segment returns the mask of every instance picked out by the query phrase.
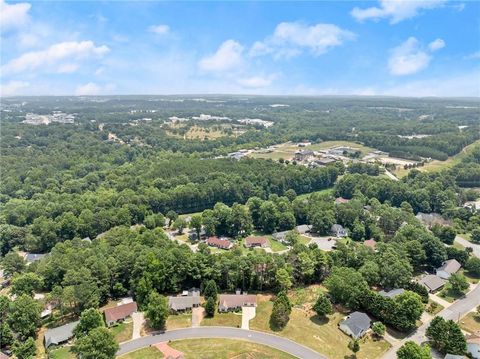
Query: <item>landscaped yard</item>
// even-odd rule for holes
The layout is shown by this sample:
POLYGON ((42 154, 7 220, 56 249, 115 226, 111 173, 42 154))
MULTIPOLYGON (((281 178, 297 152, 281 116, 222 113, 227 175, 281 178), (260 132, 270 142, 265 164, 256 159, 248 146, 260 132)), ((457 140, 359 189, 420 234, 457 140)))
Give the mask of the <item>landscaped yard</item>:
POLYGON ((218 326, 237 327, 241 327, 241 312, 235 313, 231 312, 227 313, 220 313, 216 312, 213 318, 205 317, 201 322, 200 326, 218 326))
POLYGON ((169 316, 167 320, 166 325, 167 330, 182 328, 186 328, 191 327, 192 322, 191 317, 192 319, 192 315, 189 311, 189 313, 174 314, 170 315, 169 316))
MULTIPOLYGON (((321 319, 310 312, 294 307, 290 316, 290 320, 285 329, 279 332, 275 332, 270 329, 269 320, 273 304, 266 296, 259 297, 256 317, 250 321, 250 329, 276 333, 274 334, 283 336, 313 349, 333 359, 342 359, 353 354, 348 348, 350 338, 341 332, 338 328, 338 324, 343 317, 339 312, 332 315, 327 319, 321 319)), ((384 340, 374 340, 368 336, 360 340, 360 347, 361 349, 357 355, 358 358, 370 359, 379 358, 391 345, 384 340)), ((309 291, 294 295, 302 296, 310 296, 309 291)))
POLYGON ((430 299, 429 298, 428 304, 426 308, 426 310, 429 314, 434 315, 435 315, 445 308, 440 304, 430 299))
POLYGON ((130 321, 121 323, 110 328, 110 329, 114 336, 117 343, 120 343, 131 339, 132 338, 133 328, 133 323, 130 319, 130 321))
POLYGON ((464 296, 464 293, 459 293, 452 290, 451 287, 450 283, 447 282, 445 285, 443 290, 439 293, 439 297, 440 297, 451 303, 460 298, 464 296))
POLYGON ((160 359, 164 358, 162 353, 157 349, 153 347, 148 347, 139 350, 128 353, 118 357, 118 359, 160 359))
POLYGON ((53 350, 49 352, 49 359, 74 359, 77 357, 70 351, 70 347, 68 346, 53 350))
POLYGON ((469 313, 464 317, 460 320, 460 324, 461 328, 471 333, 473 333, 477 331, 480 331, 480 315, 474 312, 470 312, 472 313, 469 313))
POLYGON ((274 253, 275 252, 282 251, 287 249, 287 245, 286 247, 284 244, 277 241, 271 238, 269 238, 270 247, 274 253))
POLYGON ((194 359, 198 358, 207 359, 229 359, 233 358, 238 359, 293 359, 294 357, 288 354, 272 348, 247 341, 228 339, 191 339, 171 342, 169 345, 173 348, 178 350, 184 353, 186 359, 194 359))

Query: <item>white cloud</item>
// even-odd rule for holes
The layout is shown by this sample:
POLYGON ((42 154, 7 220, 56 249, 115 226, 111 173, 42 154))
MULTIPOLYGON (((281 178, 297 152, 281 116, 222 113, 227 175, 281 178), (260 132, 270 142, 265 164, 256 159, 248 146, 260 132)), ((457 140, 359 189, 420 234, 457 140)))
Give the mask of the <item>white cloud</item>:
POLYGON ((0 96, 10 96, 18 94, 19 90, 29 87, 30 83, 23 81, 11 81, 6 84, 2 84, 0 87, 0 96))
POLYGON ((469 59, 467 60, 474 59, 480 59, 480 51, 477 51, 477 52, 470 54, 466 56, 465 55, 465 59, 469 59))
POLYGON ((422 10, 432 9, 440 6, 444 4, 447 0, 379 0, 379 7, 372 7, 361 9, 356 7, 351 11, 351 15, 358 21, 362 21, 370 19, 377 20, 385 18, 389 18, 392 25, 406 19, 414 17, 422 10))
POLYGON ((430 51, 434 52, 445 47, 445 43, 443 39, 439 38, 437 38, 437 39, 429 43, 428 48, 429 46, 430 51))
POLYGON ((78 86, 75 91, 75 95, 79 96, 98 95, 102 92, 102 88, 98 85, 92 82, 82 85, 78 86))
POLYGON ((3 65, 1 69, 4 74, 21 73, 21 72, 34 70, 40 68, 50 70, 58 71, 57 65, 63 66, 62 64, 66 61, 79 60, 91 57, 101 57, 110 51, 106 45, 97 46, 91 41, 73 42, 64 42, 55 44, 44 50, 27 52, 19 57, 14 59, 3 65))
POLYGON ((79 65, 74 63, 66 63, 64 64, 60 64, 57 70, 57 73, 73 73, 77 71, 79 67, 79 65))
POLYGON ((271 85, 273 81, 276 77, 276 75, 270 75, 268 76, 254 76, 243 78, 238 79, 237 82, 242 86, 248 88, 258 88, 267 87, 271 85))
POLYGON ((316 56, 323 54, 332 48, 341 45, 346 41, 355 39, 356 35, 350 31, 342 29, 333 24, 325 24, 321 23, 311 26, 298 22, 284 22, 277 25, 272 36, 267 37, 263 42, 256 41, 250 49, 250 56, 254 57, 268 54, 272 54, 277 58, 288 58, 300 55, 305 50, 309 50, 316 56))
POLYGON ((198 64, 200 69, 205 71, 220 72, 226 71, 242 65, 242 54, 244 49, 242 45, 235 41, 231 39, 222 43, 218 49, 213 55, 207 56, 200 60, 198 64))
POLYGON ((429 64, 432 58, 430 53, 446 46, 443 40, 437 39, 429 44, 430 54, 428 51, 423 48, 415 37, 410 37, 400 45, 392 50, 388 65, 391 74, 398 76, 408 75, 416 73, 426 68, 429 64))
POLYGON ((28 3, 7 4, 4 0, 0 0, 0 26, 1 32, 7 31, 21 27, 29 21, 29 17, 28 13, 32 5, 28 3))
POLYGON ((164 24, 159 24, 161 25, 153 25, 149 27, 148 31, 159 35, 164 35, 170 32, 170 28, 169 26, 164 24))

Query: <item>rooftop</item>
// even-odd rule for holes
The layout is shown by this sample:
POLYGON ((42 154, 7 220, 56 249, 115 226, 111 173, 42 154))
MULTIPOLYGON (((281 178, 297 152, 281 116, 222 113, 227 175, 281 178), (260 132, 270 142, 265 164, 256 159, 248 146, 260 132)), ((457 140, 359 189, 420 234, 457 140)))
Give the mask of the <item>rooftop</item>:
POLYGON ((129 316, 133 313, 137 311, 138 307, 136 302, 130 302, 128 303, 119 305, 115 307, 107 308, 104 310, 105 318, 107 323, 113 322, 124 319, 129 316))

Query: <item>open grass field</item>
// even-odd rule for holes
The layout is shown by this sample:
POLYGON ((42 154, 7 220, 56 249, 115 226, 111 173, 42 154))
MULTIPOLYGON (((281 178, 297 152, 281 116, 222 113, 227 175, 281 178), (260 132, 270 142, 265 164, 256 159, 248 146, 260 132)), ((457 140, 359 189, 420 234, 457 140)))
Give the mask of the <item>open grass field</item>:
POLYGON ((129 322, 124 322, 114 326, 110 329, 114 336, 117 343, 120 343, 131 339, 132 338, 133 328, 133 322, 131 321, 127 321, 129 322))
POLYGON ((184 353, 186 359, 194 359, 198 358, 207 359, 279 359, 293 359, 294 357, 288 354, 272 348, 246 341, 227 339, 191 339, 171 342, 169 346, 184 353))
POLYGON ((347 146, 361 151, 362 155, 365 155, 372 151, 376 150, 374 149, 355 142, 347 141, 326 141, 323 142, 304 147, 298 147, 295 143, 289 142, 277 145, 273 151, 269 152, 260 152, 252 153, 250 156, 254 158, 260 158, 267 159, 278 160, 282 158, 286 160, 292 160, 296 151, 302 149, 306 149, 310 150, 315 151, 323 150, 328 148, 340 146, 347 146))
POLYGON ((118 357, 118 359, 160 359, 164 358, 164 357, 161 352, 157 349, 152 347, 148 347, 132 352, 128 353, 118 357))
MULTIPOLYGON (((189 339, 169 342, 169 346, 184 353, 186 359, 195 359, 199 358, 206 359, 292 359, 296 357, 294 357, 284 352, 265 346, 241 340, 225 339, 189 339)), ((148 347, 117 357, 120 359, 163 359, 162 353, 157 348, 148 347)))
POLYGON ((477 331, 480 331, 480 315, 474 312, 470 312, 464 317, 460 320, 460 324, 461 328, 471 333, 473 333, 477 331))
MULTIPOLYGON (((475 147, 480 145, 480 140, 477 141, 465 147, 461 152, 456 155, 449 157, 447 160, 443 161, 434 160, 426 164, 422 167, 416 168, 420 171, 425 172, 434 172, 452 168, 452 167, 461 162, 461 160, 469 154, 475 147)), ((393 173, 400 178, 406 176, 410 170, 406 170, 402 168, 400 168, 393 173)))
POLYGON ((219 326, 236 327, 241 328, 241 320, 242 319, 241 312, 237 313, 230 312, 228 313, 220 313, 216 312, 213 318, 205 317, 201 322, 200 326, 219 326))
POLYGON ((191 327, 192 321, 192 314, 190 313, 182 313, 178 314, 174 314, 170 315, 169 316, 166 322, 166 326, 167 330, 177 329, 182 328, 187 328, 191 327))
MULTIPOLYGON (((343 359, 353 354, 348 348, 350 338, 341 332, 337 327, 339 322, 343 319, 343 315, 337 312, 326 319, 322 319, 308 311, 294 307, 290 316, 290 320, 286 327, 281 331, 276 332, 272 331, 269 324, 269 320, 273 304, 265 295, 258 303, 256 317, 250 321, 250 329, 274 333, 277 335, 283 336, 313 349, 332 359, 343 359)), ((379 358, 391 345, 384 340, 374 340, 369 335, 360 340, 360 350, 357 354, 357 358, 364 359, 372 359, 379 358)), ((307 289, 305 292, 296 294, 299 301, 302 296, 309 297, 316 291, 311 292, 307 289)))
POLYGON ((322 190, 308 193, 302 194, 296 197, 299 199, 307 199, 310 195, 315 194, 324 194, 328 195, 332 194, 333 196, 333 188, 328 188, 322 190))

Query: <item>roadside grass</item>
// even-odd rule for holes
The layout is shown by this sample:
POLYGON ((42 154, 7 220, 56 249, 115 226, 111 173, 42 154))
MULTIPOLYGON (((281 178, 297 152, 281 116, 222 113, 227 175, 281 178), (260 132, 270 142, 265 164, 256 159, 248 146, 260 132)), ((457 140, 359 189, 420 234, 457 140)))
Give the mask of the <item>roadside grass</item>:
POLYGON ((474 312, 470 312, 460 320, 460 324, 461 328, 471 333, 475 332, 480 331, 480 315, 474 312))
POLYGON ((164 358, 163 354, 157 349, 153 347, 149 347, 128 353, 125 354, 118 357, 118 359, 160 359, 164 358))
POLYGON ((220 313, 216 312, 214 317, 204 317, 199 325, 204 326, 219 326, 234 327, 241 328, 241 323, 242 317, 241 312, 237 313, 230 312, 228 313, 220 313))
POLYGON ((277 252, 282 251, 288 249, 284 244, 277 241, 270 237, 269 239, 270 247, 271 248, 273 252, 277 252))
POLYGON ((48 355, 48 359, 75 359, 76 355, 70 351, 70 346, 66 346, 53 350, 51 350, 48 355))
POLYGON ((308 244, 311 240, 312 239, 303 235, 300 235, 298 243, 299 242, 301 244, 308 245, 308 244))
POLYGON ((132 338, 133 330, 133 321, 129 320, 131 321, 120 323, 110 328, 110 330, 114 336, 117 343, 120 343, 131 339, 132 338))
MULTIPOLYGON (((250 321, 250 329, 273 333, 280 336, 286 337, 298 343, 302 344, 319 352, 332 359, 340 359, 349 358, 353 353, 348 349, 348 345, 350 338, 338 329, 338 323, 343 319, 344 315, 337 312, 327 318, 320 318, 311 312, 295 307, 292 310, 289 322, 285 328, 281 331, 273 331, 270 327, 269 321, 273 305, 273 302, 269 300, 268 296, 259 297, 257 304, 257 310, 256 317, 250 321)), ((384 340, 375 340, 368 335, 360 340, 360 350, 357 354, 357 358, 364 359, 373 359, 381 357, 382 354, 388 350, 390 344, 384 340)), ((295 295, 298 301, 302 298, 307 298, 311 295, 309 289, 304 292, 301 291, 295 295)), ((315 288, 311 291, 315 294, 315 288)))
POLYGON ((229 359, 233 358, 238 359, 293 359, 294 357, 286 353, 270 347, 242 340, 224 339, 218 339, 194 339, 175 341, 168 343, 171 347, 184 353, 186 359, 202 358, 203 359, 229 359))
POLYGON ((480 277, 475 275, 467 270, 463 269, 462 268, 459 272, 463 274, 467 279, 469 283, 475 284, 479 283, 480 279, 480 277))
POLYGON ((168 316, 166 323, 166 329, 169 330, 183 328, 187 328, 191 327, 192 321, 192 312, 187 312, 189 313, 172 314, 168 316))

